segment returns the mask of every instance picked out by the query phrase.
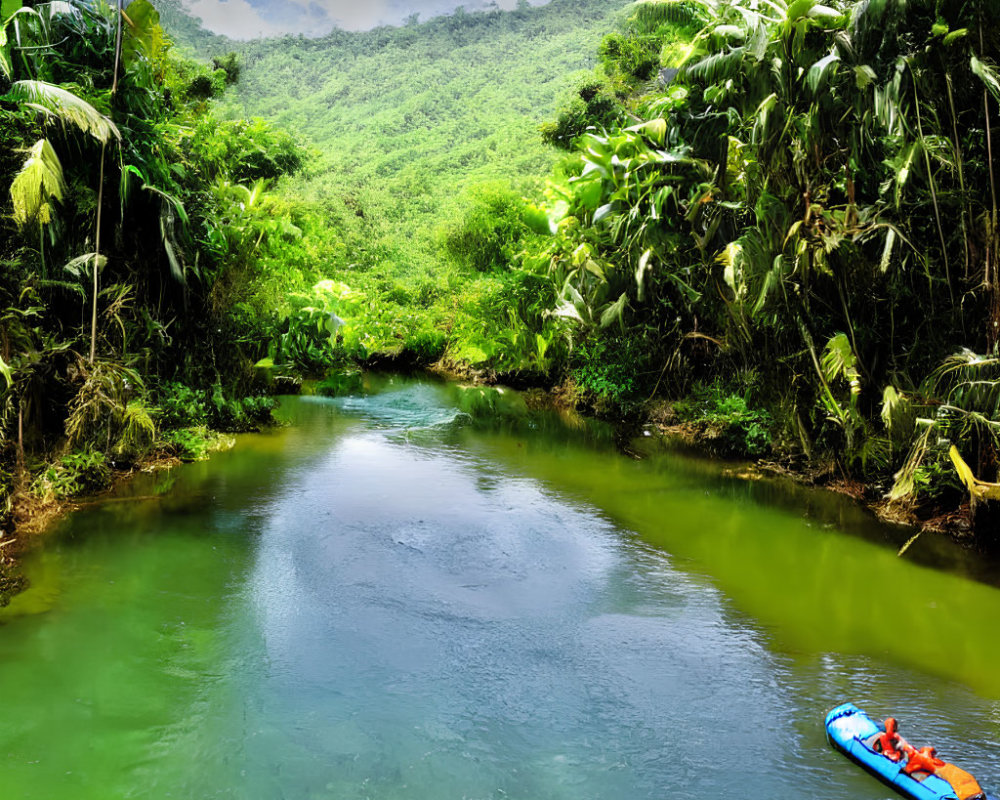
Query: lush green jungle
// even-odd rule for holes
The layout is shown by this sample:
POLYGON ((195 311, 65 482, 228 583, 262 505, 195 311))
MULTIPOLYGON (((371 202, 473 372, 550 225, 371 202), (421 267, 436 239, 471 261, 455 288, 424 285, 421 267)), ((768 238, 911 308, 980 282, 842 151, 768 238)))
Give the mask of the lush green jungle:
POLYGON ((450 374, 551 390, 556 400, 623 422, 651 421, 692 434, 721 456, 757 459, 840 486, 901 519, 991 540, 1000 483, 1000 289, 994 131, 1000 114, 998 0, 791 0, 640 0, 554 0, 543 7, 450 16, 367 32, 237 43, 204 32, 173 3, 158 11, 146 0, 119 9, 104 2, 0 3, 0 356, 3 527, 0 560, 11 534, 63 499, 101 490, 117 472, 163 457, 202 458, 229 433, 267 425, 276 395, 311 377, 321 393, 349 389, 360 367, 436 368, 450 374))

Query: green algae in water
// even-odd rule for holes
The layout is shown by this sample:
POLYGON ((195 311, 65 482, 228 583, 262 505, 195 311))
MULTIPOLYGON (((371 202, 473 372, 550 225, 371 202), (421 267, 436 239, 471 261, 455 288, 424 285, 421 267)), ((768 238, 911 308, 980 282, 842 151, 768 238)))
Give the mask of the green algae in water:
MULTIPOLYGON (((510 464, 562 494, 593 505, 640 539, 683 561, 689 569, 709 576, 734 604, 766 630, 773 646, 784 652, 834 652, 884 658, 897 665, 966 684, 990 699, 1000 699, 1000 638, 994 634, 1000 609, 1000 590, 993 584, 967 578, 965 572, 984 572, 969 563, 980 557, 955 545, 926 541, 917 545, 937 548, 954 570, 933 569, 896 555, 900 534, 873 521, 835 496, 811 497, 818 510, 813 518, 755 499, 759 495, 772 500, 773 487, 723 478, 719 465, 667 453, 639 462, 605 451, 569 447, 551 452, 540 443, 497 437, 477 444, 486 457, 510 464), (850 536, 824 520, 846 511, 858 533, 850 536)), ((803 497, 801 490, 788 488, 790 497, 803 497)))

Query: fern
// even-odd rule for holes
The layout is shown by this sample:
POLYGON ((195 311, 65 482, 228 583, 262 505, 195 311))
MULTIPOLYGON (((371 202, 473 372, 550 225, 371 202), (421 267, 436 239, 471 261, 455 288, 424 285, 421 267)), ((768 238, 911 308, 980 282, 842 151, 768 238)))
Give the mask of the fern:
POLYGON ((689 0, 638 0, 634 6, 634 13, 631 20, 643 29, 652 30, 661 25, 698 26, 703 25, 714 15, 716 4, 712 2, 693 2, 689 0))
POLYGON ((76 395, 69 405, 69 413, 65 425, 68 447, 72 449, 83 443, 104 444, 108 447, 120 429, 126 414, 129 394, 144 387, 136 371, 116 363, 107 361, 97 361, 85 366, 81 360, 77 367, 86 376, 76 395))
POLYGON ((148 409, 140 401, 131 401, 127 404, 122 418, 121 431, 114 451, 123 455, 138 455, 147 451, 152 445, 156 436, 156 428, 148 409))

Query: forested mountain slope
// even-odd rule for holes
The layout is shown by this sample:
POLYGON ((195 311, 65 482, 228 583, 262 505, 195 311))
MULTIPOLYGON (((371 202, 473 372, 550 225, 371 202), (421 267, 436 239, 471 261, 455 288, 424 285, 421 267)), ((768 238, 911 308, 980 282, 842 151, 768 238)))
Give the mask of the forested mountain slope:
POLYGON ((293 187, 296 194, 346 207, 346 218, 363 215, 366 241, 373 235, 388 248, 379 255, 405 261, 421 259, 437 226, 459 211, 461 190, 481 180, 538 181, 550 172, 555 150, 543 144, 537 128, 555 114, 564 96, 595 62, 598 44, 626 3, 616 0, 556 0, 541 8, 524 7, 513 12, 459 13, 422 23, 361 33, 336 31, 321 39, 290 37, 242 44, 243 72, 235 93, 221 111, 230 116, 261 117, 304 136, 316 152, 307 175, 293 187), (399 239, 420 241, 417 252, 399 239))
POLYGON ((273 38, 286 35, 323 36, 336 29, 348 31, 366 31, 381 26, 398 26, 453 13, 460 7, 465 13, 543 5, 550 0, 371 0, 361 3, 338 0, 312 0, 308 4, 283 0, 172 0, 184 15, 199 21, 204 30, 236 40, 273 38))
POLYGON ((213 33, 203 27, 198 19, 190 15, 179 0, 157 0, 155 6, 159 13, 162 27, 168 34, 177 48, 191 54, 198 54, 203 57, 218 54, 232 46, 228 38, 213 33))

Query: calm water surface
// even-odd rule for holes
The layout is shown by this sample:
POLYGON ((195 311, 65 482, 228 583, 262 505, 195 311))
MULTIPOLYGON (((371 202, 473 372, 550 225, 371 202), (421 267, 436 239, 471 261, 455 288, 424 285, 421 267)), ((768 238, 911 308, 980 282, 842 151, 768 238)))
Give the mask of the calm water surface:
POLYGON ((928 536, 900 560, 894 552, 907 533, 880 527, 834 498, 724 478, 718 466, 663 452, 638 461, 617 454, 606 432, 524 414, 516 397, 393 378, 363 397, 289 399, 281 411, 293 426, 240 440, 229 453, 135 482, 119 499, 73 514, 27 564, 33 587, 0 613, 0 797, 75 800, 122 798, 621 800, 731 797, 749 800, 887 798, 888 790, 826 747, 821 720, 830 707, 851 698, 875 714, 900 716, 904 735, 917 744, 930 744, 1000 789, 1000 571, 928 536))

